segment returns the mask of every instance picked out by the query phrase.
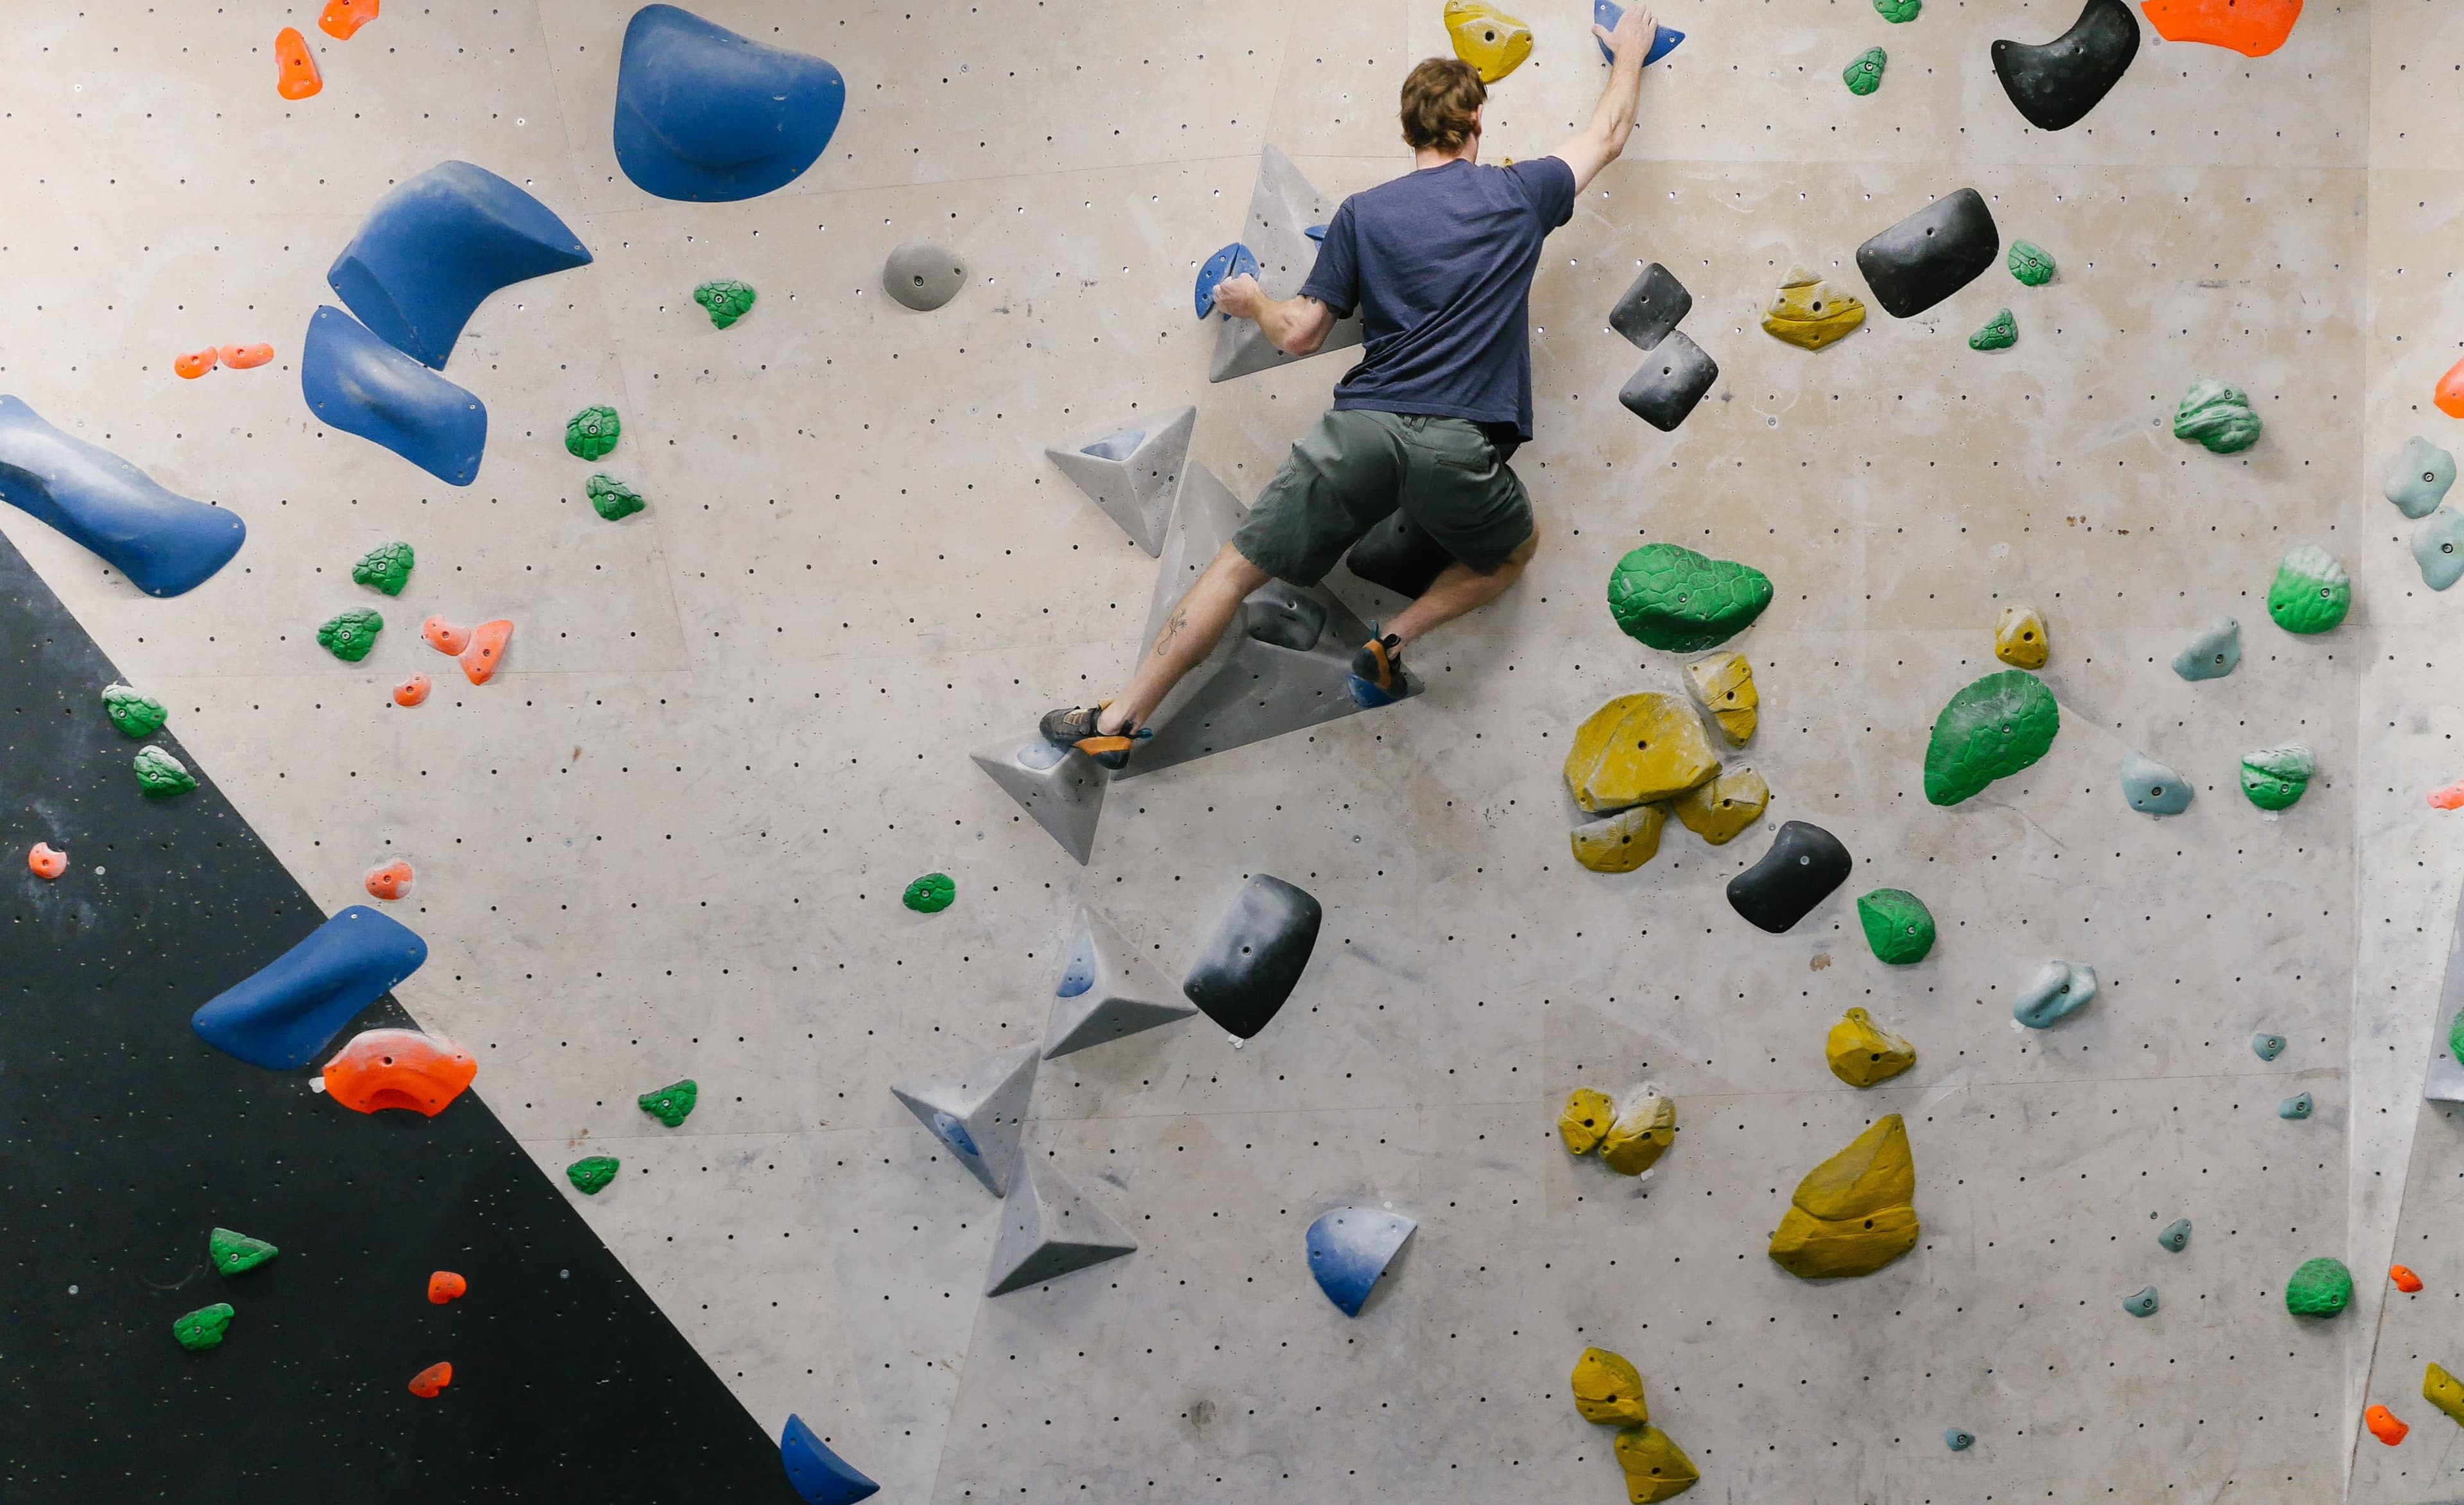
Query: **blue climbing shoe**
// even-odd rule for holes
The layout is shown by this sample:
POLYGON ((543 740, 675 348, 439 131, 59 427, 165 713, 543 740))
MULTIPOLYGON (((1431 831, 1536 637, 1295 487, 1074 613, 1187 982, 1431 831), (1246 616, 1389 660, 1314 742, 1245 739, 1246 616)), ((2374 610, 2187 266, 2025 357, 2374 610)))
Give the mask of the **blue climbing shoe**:
POLYGON ((1403 695, 1404 677, 1400 658, 1402 645, 1397 637, 1391 633, 1372 638, 1355 653, 1350 664, 1351 689, 1355 702, 1368 709, 1390 704, 1403 695))

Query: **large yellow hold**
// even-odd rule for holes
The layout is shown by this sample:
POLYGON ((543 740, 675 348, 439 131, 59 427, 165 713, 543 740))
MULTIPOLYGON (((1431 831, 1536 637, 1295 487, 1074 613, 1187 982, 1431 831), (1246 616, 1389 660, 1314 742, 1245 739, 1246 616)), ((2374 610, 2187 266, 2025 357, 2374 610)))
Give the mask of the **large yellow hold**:
POLYGON ((1623 1175, 1639 1175, 1651 1167, 1673 1143, 1678 1120, 1674 1102, 1646 1086, 1633 1089, 1621 1102, 1599 1149, 1600 1158, 1610 1168, 1623 1175))
POLYGON ((2464 1383, 2435 1361, 2427 1363, 2422 1389, 2424 1398, 2460 1426, 2464 1426, 2464 1383))
POLYGON ((1915 1184, 1912 1153, 1901 1116, 1885 1116, 1843 1149, 1815 1167, 1800 1183, 1769 1248, 1770 1256, 1792 1273, 1807 1279, 1861 1275, 1879 1270, 1914 1247, 1922 1229, 1912 1206, 1915 1184))
POLYGON ((1632 1505, 1647 1505, 1682 1494, 1699 1481, 1699 1472, 1680 1448, 1656 1427, 1645 1425, 1625 1428, 1615 1438, 1614 1450, 1624 1474, 1632 1505))
POLYGON ((1725 653, 1688 664, 1685 670, 1694 697, 1713 719, 1731 744, 1741 746, 1753 736, 1757 723, 1758 694, 1749 662, 1742 653, 1725 653))
POLYGON ((1572 1385, 1578 1413, 1589 1422, 1621 1427, 1649 1421, 1641 1378, 1637 1367, 1619 1354, 1591 1346, 1578 1359, 1572 1373, 1572 1385))
POLYGON ((1724 845, 1760 821, 1771 796, 1766 781, 1751 768, 1741 768, 1718 776, 1671 801, 1669 807, 1683 825, 1711 846, 1724 845))
POLYGON ((1832 1073, 1842 1081, 1859 1088, 1871 1087, 1909 1069, 1916 1061, 1916 1050, 1910 1042, 1877 1027, 1862 1007, 1850 1007, 1829 1032, 1825 1051, 1832 1073))
POLYGON ((1802 268, 1793 268, 1761 321, 1764 330, 1779 340, 1811 351, 1835 343, 1864 322, 1865 307, 1855 296, 1839 291, 1802 268))
POLYGON ((1656 855, 1668 812, 1668 807, 1656 804, 1637 807, 1576 827, 1570 834, 1572 852, 1582 867, 1599 873, 1627 873, 1642 867, 1656 855))
POLYGON ((1693 707, 1674 697, 1651 692, 1617 697, 1596 709, 1578 728, 1564 765, 1566 782, 1577 805, 1587 812, 1601 813, 1669 799, 1713 778, 1721 767, 1693 707))
POLYGON ((1493 84, 1508 75, 1529 56, 1534 43, 1530 31, 1525 24, 1482 0, 1448 0, 1444 10, 1445 23, 1457 58, 1473 66, 1484 82, 1493 84))
POLYGON ((1615 1117, 1615 1103, 1604 1094, 1591 1088, 1577 1088, 1571 1093, 1559 1116, 1558 1127, 1561 1138, 1570 1153, 1578 1156, 1589 1153, 1604 1139, 1615 1117))

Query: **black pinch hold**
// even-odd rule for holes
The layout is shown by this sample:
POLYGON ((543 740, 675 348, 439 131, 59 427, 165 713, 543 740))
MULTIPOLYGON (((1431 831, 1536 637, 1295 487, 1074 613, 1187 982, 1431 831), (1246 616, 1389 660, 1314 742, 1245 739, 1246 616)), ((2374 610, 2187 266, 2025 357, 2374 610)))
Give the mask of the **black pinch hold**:
POLYGON ((2127 72, 2141 45, 2139 23, 2124 0, 2089 0, 2075 25, 2058 38, 2037 46, 1998 39, 1991 46, 1992 65, 2011 101, 2032 124, 2050 133, 2064 130, 2088 115, 2127 72))
POLYGON ((1304 653, 1313 650, 1323 633, 1328 616, 1323 604, 1283 582, 1275 580, 1245 599, 1243 608, 1243 629, 1247 637, 1272 646, 1304 653))
POLYGON ((1618 399, 1625 408, 1662 432, 1671 432, 1683 422, 1716 381, 1720 370, 1716 362, 1681 330, 1671 330, 1619 392, 1618 399))
POLYGON ((1855 255, 1859 270, 1879 302, 1895 318, 1913 318, 1951 296, 1994 263, 2000 253, 1998 231, 1984 198, 1974 188, 1962 188, 1942 198, 1864 242, 1855 255))
POLYGON ((1225 912, 1206 948, 1182 984, 1184 994, 1225 1031, 1245 1041, 1260 1032, 1287 1002, 1309 960, 1321 923, 1323 908, 1311 895, 1292 884, 1268 874, 1252 874, 1225 912))
POLYGON ((1455 561, 1448 550, 1399 509, 1373 526, 1347 554, 1345 564, 1355 578, 1415 600, 1426 591, 1439 573, 1455 561))
POLYGON ((1687 289, 1661 264, 1656 262, 1649 264, 1613 308, 1610 317, 1611 327, 1646 352, 1655 349, 1689 312, 1693 301, 1687 289))
POLYGON ((1776 934, 1790 930, 1845 880, 1854 865, 1851 854, 1833 833, 1808 823, 1792 821, 1783 824, 1768 852, 1750 868, 1731 878, 1727 889, 1727 899, 1738 914, 1758 928, 1776 934))

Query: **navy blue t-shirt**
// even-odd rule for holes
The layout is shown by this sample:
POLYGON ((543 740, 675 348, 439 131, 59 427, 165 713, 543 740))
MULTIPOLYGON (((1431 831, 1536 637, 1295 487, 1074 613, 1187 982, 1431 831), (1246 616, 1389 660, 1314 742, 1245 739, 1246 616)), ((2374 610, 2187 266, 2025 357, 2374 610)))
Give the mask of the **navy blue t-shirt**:
POLYGON ((1456 161, 1412 173, 1346 198, 1329 224, 1314 267, 1299 294, 1322 300, 1340 317, 1362 311, 1365 357, 1336 385, 1334 407, 1461 418, 1486 426, 1507 426, 1523 440, 1531 436, 1532 413, 1528 296, 1546 233, 1569 221, 1576 190, 1572 168, 1556 157, 1544 157, 1501 168, 1456 161))

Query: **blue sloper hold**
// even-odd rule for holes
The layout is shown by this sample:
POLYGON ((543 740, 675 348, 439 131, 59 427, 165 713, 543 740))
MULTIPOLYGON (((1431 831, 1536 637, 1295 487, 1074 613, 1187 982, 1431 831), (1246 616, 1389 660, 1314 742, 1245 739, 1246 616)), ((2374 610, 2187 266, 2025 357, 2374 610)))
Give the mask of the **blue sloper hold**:
POLYGON ((1182 992, 1222 1029, 1243 1040, 1260 1032, 1287 1001, 1309 961, 1322 920, 1322 905, 1305 890, 1270 874, 1252 874, 1226 910, 1205 950, 1185 977, 1182 992))
POLYGON ((1414 1219, 1390 1211, 1358 1207, 1340 1207, 1319 1216, 1307 1230, 1307 1250, 1311 1273, 1330 1299, 1348 1317, 1357 1317, 1374 1286, 1418 1225, 1414 1219))
MULTIPOLYGON (((1644 58, 1645 67, 1661 59, 1685 39, 1685 33, 1664 26, 1657 26, 1653 42, 1644 58)), ((1594 18, 1596 25, 1613 32, 1623 18, 1624 9, 1609 0, 1595 0, 1594 18)), ((1609 47, 1595 38, 1604 59, 1613 63, 1614 55, 1609 47)))
POLYGON ((1235 242, 1221 249, 1202 263, 1196 277, 1194 295, 1196 316, 1202 321, 1215 310, 1214 292, 1219 283, 1240 276, 1259 277, 1260 265, 1255 255, 1244 243, 1235 242))
POLYGON ((410 929, 368 907, 352 905, 334 916, 289 950, 196 1010, 191 1019, 194 1031, 209 1044, 245 1062, 271 1070, 293 1070, 308 1064, 355 1015, 414 973, 428 957, 427 943, 410 929))
POLYGON ((103 559, 145 593, 159 597, 178 596, 210 577, 239 550, 245 538, 245 523, 231 512, 174 494, 116 454, 56 430, 14 395, 0 395, 0 498, 38 519, 103 559))
POLYGON ((791 1413, 781 1437, 781 1460, 794 1489, 808 1505, 850 1505, 878 1494, 880 1486, 846 1463, 798 1416, 791 1413))
POLYGON ((660 198, 698 202, 737 201, 771 192, 799 177, 827 146, 846 106, 846 82, 836 67, 818 57, 756 43, 673 6, 654 3, 635 12, 625 33, 617 84, 612 141, 620 167, 638 188, 660 198))
POLYGON ((300 378, 303 396, 320 422, 376 442, 453 486, 469 486, 475 478, 486 444, 487 415, 478 398, 390 345, 342 311, 325 304, 314 316, 304 343, 300 378))
POLYGON ((431 368, 443 369, 467 321, 491 293, 516 282, 588 264, 593 257, 570 229, 541 202, 517 185, 470 163, 449 160, 400 185, 380 200, 326 274, 330 287, 369 330, 431 368))

